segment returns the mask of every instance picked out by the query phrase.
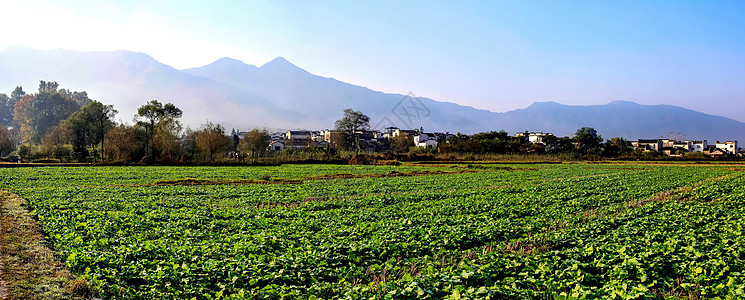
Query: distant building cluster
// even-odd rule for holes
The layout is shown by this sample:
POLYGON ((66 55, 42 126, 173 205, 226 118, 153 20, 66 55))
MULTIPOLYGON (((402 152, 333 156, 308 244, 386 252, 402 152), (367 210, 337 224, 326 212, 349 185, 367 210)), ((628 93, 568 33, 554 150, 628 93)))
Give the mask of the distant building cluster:
MULTIPOLYGON (((411 146, 419 147, 428 149, 437 148, 439 140, 446 139, 453 134, 437 132, 425 132, 422 128, 418 129, 406 130, 395 127, 389 127, 382 131, 378 130, 363 130, 356 132, 359 138, 361 150, 369 152, 373 152, 380 148, 380 144, 390 142, 391 139, 398 137, 404 137, 411 141, 411 146)), ((340 134, 337 130, 324 129, 326 130, 289 130, 285 132, 274 132, 270 133, 270 143, 266 150, 273 151, 281 151, 287 149, 325 148, 338 146, 340 134)), ((249 133, 247 132, 237 132, 238 137, 242 139, 249 133)))
MULTIPOLYGON (((709 144, 706 140, 690 140, 678 141, 674 139, 661 139, 640 139, 635 141, 631 141, 631 145, 635 151, 649 152, 653 152, 670 156, 682 156, 687 153, 701 153, 704 155, 712 157, 723 157, 729 155, 745 156, 745 154, 738 144, 737 140, 721 142, 717 141, 713 144, 709 144)), ((530 132, 527 131, 515 133, 515 137, 526 137, 529 142, 535 144, 544 144, 548 149, 553 146, 552 143, 559 143, 569 137, 557 137, 552 141, 548 143, 543 138, 553 134, 541 132, 530 132)))
POLYGON ((670 156, 681 156, 687 153, 702 153, 707 156, 716 157, 720 157, 728 155, 741 155, 737 140, 732 141, 718 142, 710 144, 705 140, 692 140, 678 141, 671 139, 640 139, 636 141, 632 141, 632 145, 635 150, 639 150, 647 152, 655 152, 664 154, 670 156))

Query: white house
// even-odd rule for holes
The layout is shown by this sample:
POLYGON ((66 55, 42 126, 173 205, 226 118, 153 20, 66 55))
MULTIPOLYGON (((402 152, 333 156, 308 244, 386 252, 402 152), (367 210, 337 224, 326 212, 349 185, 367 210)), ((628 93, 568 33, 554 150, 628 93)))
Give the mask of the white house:
POLYGON ((706 150, 708 146, 708 144, 706 140, 698 141, 693 140, 695 141, 685 141, 689 143, 690 147, 691 148, 687 149, 689 152, 696 153, 702 152, 706 150))
POLYGON ((415 146, 423 148, 433 148, 437 147, 438 143, 437 142, 437 138, 434 134, 428 133, 422 133, 417 135, 416 136, 415 134, 413 138, 415 146))
POLYGON ((517 132, 514 137, 527 137, 528 141, 529 142, 535 144, 544 144, 543 139, 546 136, 550 134, 551 133, 535 132, 530 132, 527 131, 523 132, 517 132))
POLYGON ((306 140, 311 139, 311 132, 306 130, 288 130, 285 136, 285 139, 290 140, 306 140))
POLYGON ((311 131, 311 140, 314 142, 319 142, 324 141, 325 138, 324 131, 311 131))
POLYGON ((414 136, 418 134, 419 132, 419 130, 404 130, 397 128, 395 128, 392 133, 391 136, 392 137, 403 136, 414 136))
POLYGON ((285 144, 281 141, 273 141, 269 144, 268 149, 270 151, 280 151, 285 149, 285 144))
POLYGON ((722 150, 728 154, 737 154, 738 148, 737 142, 736 140, 734 141, 727 141, 723 143, 718 142, 717 140, 716 145, 715 147, 722 150))
POLYGON ((663 140, 661 139, 639 139, 639 140, 631 142, 632 146, 635 150, 640 149, 644 151, 658 152, 662 151, 663 145, 663 140))

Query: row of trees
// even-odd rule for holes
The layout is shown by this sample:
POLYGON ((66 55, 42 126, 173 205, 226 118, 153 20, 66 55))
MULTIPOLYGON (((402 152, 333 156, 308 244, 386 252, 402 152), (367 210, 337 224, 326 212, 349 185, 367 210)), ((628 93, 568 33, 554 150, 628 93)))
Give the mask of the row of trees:
POLYGON ((509 135, 506 131, 495 131, 479 133, 472 135, 464 135, 458 134, 445 141, 439 141, 439 151, 443 153, 461 153, 484 154, 490 153, 499 154, 538 153, 567 154, 608 157, 613 158, 634 152, 630 142, 619 137, 615 137, 603 142, 603 139, 594 128, 584 127, 577 130, 571 138, 559 138, 550 134, 542 136, 542 143, 535 144, 528 141, 528 137, 522 136, 518 137, 509 135))
POLYGON ((228 151, 242 151, 256 157, 262 155, 269 141, 269 134, 264 130, 256 129, 250 132, 244 140, 238 140, 234 130, 230 138, 222 125, 208 122, 196 130, 182 128, 180 121, 183 111, 173 104, 151 100, 138 108, 134 125, 118 124, 114 119, 118 111, 112 106, 88 98, 87 93, 60 89, 57 82, 41 81, 37 93, 27 94, 18 86, 10 95, 0 94, 0 157, 14 153, 24 158, 33 154, 37 156, 42 154, 51 159, 70 157, 78 161, 94 160, 123 161, 154 160, 166 161, 187 160, 201 160, 212 161, 228 151))

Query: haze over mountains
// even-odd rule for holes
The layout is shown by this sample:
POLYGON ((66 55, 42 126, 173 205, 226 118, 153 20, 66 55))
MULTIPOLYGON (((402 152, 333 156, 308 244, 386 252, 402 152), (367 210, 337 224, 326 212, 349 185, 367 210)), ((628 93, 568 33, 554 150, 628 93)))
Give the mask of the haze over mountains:
POLYGON ((552 132, 560 136, 567 136, 584 126, 595 127, 604 138, 619 136, 629 139, 666 137, 671 133, 680 133, 689 139, 707 139, 711 142, 736 139, 745 141, 745 123, 669 105, 641 105, 627 101, 615 101, 606 105, 570 106, 552 102, 538 102, 526 108, 500 113, 409 95, 389 94, 311 74, 280 57, 258 67, 230 58, 223 58, 203 67, 178 70, 157 61, 145 54, 125 51, 97 52, 83 52, 67 50, 37 50, 13 45, 0 51, 0 93, 10 93, 16 85, 21 85, 27 93, 37 90, 39 80, 57 81, 62 88, 88 91, 91 98, 113 106, 120 112, 116 118, 131 123, 137 107, 152 99, 173 103, 184 110, 183 123, 194 128, 208 120, 223 125, 228 129, 247 130, 254 127, 323 129, 332 128, 344 108, 359 110, 371 117, 371 124, 376 129, 392 126, 403 128, 423 128, 427 131, 472 133, 491 130, 552 132))

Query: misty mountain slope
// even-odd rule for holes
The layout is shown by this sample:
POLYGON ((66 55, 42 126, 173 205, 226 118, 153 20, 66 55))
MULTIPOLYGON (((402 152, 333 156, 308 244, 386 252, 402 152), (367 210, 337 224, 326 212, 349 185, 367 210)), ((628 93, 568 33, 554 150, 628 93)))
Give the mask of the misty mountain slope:
POLYGON ((280 57, 258 67, 230 58, 223 58, 202 67, 178 70, 159 62, 146 54, 126 51, 86 52, 63 50, 42 51, 14 45, 0 51, 0 92, 10 93, 16 85, 22 85, 27 92, 35 92, 39 80, 58 81, 63 88, 88 91, 91 98, 113 105, 121 112, 116 118, 130 123, 138 106, 152 99, 174 103, 184 111, 183 121, 187 126, 196 127, 208 120, 241 130, 257 127, 322 129, 334 127, 334 121, 342 117, 344 108, 359 110, 371 117, 371 126, 377 129, 393 126, 407 129, 423 127, 427 131, 472 133, 491 130, 552 132, 560 136, 569 136, 583 126, 595 127, 604 138, 619 136, 629 139, 665 137, 670 133, 680 133, 691 139, 724 140, 745 140, 745 123, 669 105, 641 105, 626 101, 615 101, 606 105, 572 106, 551 102, 538 102, 526 108, 500 113, 424 98, 412 98, 405 95, 386 93, 312 74, 280 57))
POLYGON ((586 126, 593 127, 605 138, 620 136, 630 139, 667 137, 671 133, 680 133, 691 139, 707 139, 711 142, 735 139, 742 139, 745 134, 745 124, 731 119, 710 115, 679 107, 668 105, 642 105, 627 101, 615 101, 605 105, 581 106, 570 106, 552 102, 545 102, 535 103, 525 109, 508 112, 502 115, 501 121, 505 127, 520 131, 515 127, 508 124, 525 124, 524 120, 534 120, 535 123, 527 126, 522 130, 548 130, 560 135, 571 135, 579 128, 586 126))
POLYGON ((182 72, 159 62, 145 54, 125 51, 97 52, 83 52, 64 50, 41 51, 23 47, 10 47, 0 52, 0 65, 10 79, 3 79, 0 84, 6 90, 11 86, 22 85, 27 92, 35 92, 39 80, 56 81, 60 83, 60 87, 75 90, 86 90, 93 99, 112 104, 120 111, 116 118, 130 123, 138 107, 150 100, 156 99, 162 102, 172 102, 185 111, 184 122, 194 127, 208 120, 218 123, 225 119, 238 120, 255 120, 259 122, 268 122, 276 119, 266 117, 274 114, 287 117, 289 123, 294 112, 277 109, 268 101, 243 90, 239 90, 211 79, 182 72))
POLYGON ((213 79, 260 95, 280 107, 305 113, 306 120, 327 125, 316 128, 330 128, 335 120, 341 117, 343 108, 351 108, 362 111, 371 117, 371 126, 381 129, 388 126, 395 126, 405 128, 416 128, 423 127, 428 130, 447 131, 461 131, 474 132, 488 124, 495 114, 491 112, 450 103, 438 102, 430 99, 420 98, 414 102, 428 110, 413 118, 403 115, 402 109, 412 105, 407 96, 398 94, 389 94, 342 82, 335 79, 313 75, 280 57, 273 60, 258 68, 233 59, 222 59, 202 67, 183 70, 188 73, 213 79))

